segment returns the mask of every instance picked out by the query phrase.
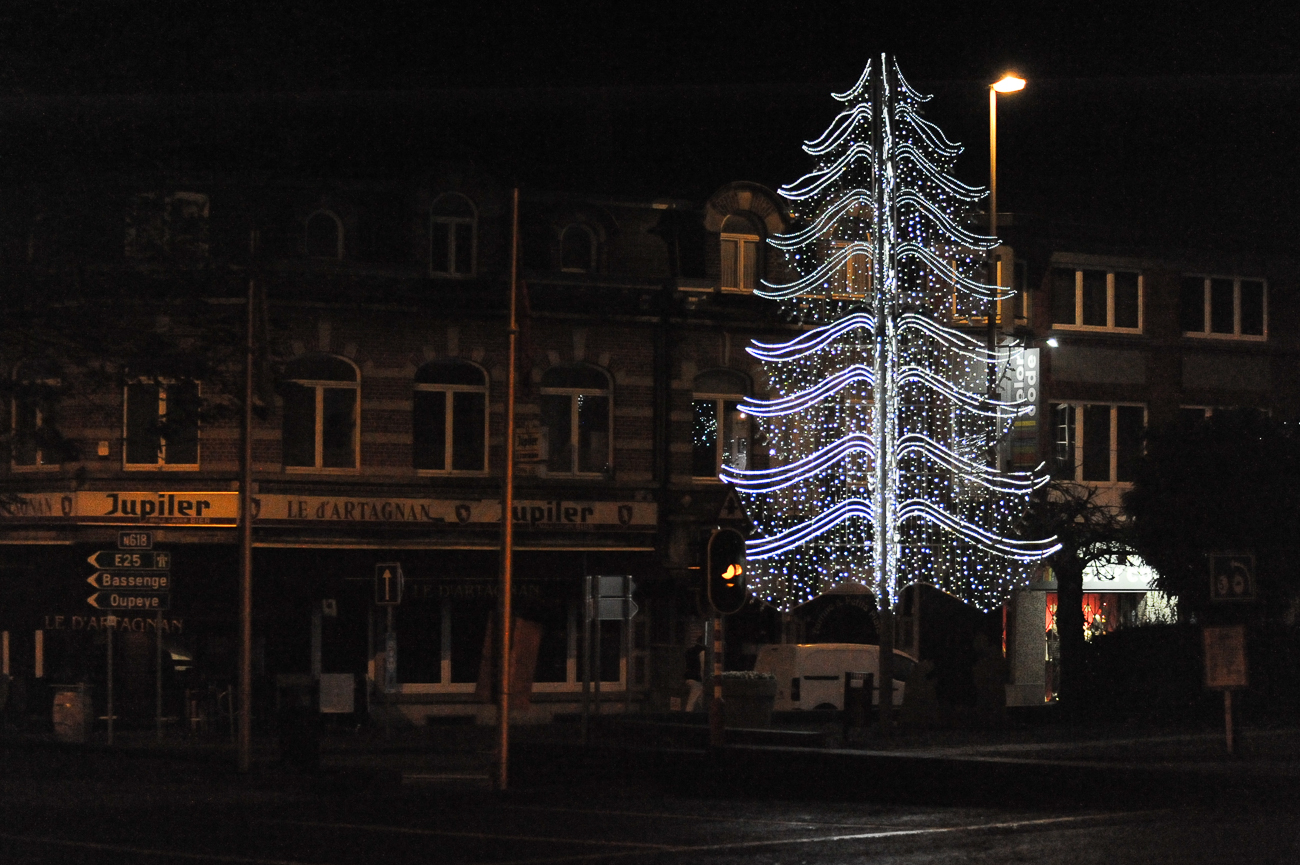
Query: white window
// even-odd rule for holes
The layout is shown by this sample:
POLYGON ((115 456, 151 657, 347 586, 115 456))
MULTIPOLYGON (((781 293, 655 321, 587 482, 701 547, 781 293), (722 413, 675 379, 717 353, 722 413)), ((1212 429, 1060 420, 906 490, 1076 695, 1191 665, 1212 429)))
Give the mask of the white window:
POLYGON ((590 273, 595 271, 596 255, 596 236, 588 226, 573 224, 566 227, 561 234, 561 271, 573 273, 590 273))
POLYGON ((413 456, 415 468, 422 472, 459 472, 482 473, 487 470, 487 376, 481 368, 465 361, 442 360, 426 363, 416 372, 413 402, 413 456))
POLYGON ((1189 336, 1254 340, 1265 340, 1267 336, 1267 297, 1266 284, 1263 280, 1234 277, 1184 276, 1180 288, 1180 321, 1183 332, 1189 336))
POLYGON ((1089 330, 1102 330, 1141 333, 1143 317, 1142 278, 1139 273, 1131 271, 1095 269, 1053 268, 1051 276, 1051 299, 1052 324, 1054 328, 1089 330))
POLYGON ((1143 450, 1143 438, 1146 421, 1146 408, 1140 405, 1092 404, 1057 403, 1052 405, 1052 415, 1056 437, 1056 459, 1061 465, 1072 467, 1074 480, 1083 482, 1126 483, 1133 481, 1143 450))
POLYGON ((477 215, 474 206, 464 195, 449 193, 437 198, 431 209, 430 242, 430 270, 433 275, 462 277, 471 276, 475 273, 477 215))
POLYGON ((608 474, 612 465, 611 411, 612 407, 611 392, 608 375, 595 367, 575 365, 550 369, 543 375, 540 391, 542 421, 547 437, 548 449, 547 474, 608 474))
POLYGON ((63 440, 57 430, 56 409, 60 383, 57 377, 31 377, 21 368, 15 376, 11 408, 11 464, 16 469, 58 469, 65 448, 63 440))
POLYGON ((314 469, 353 470, 359 466, 359 376, 355 366, 343 358, 331 355, 313 355, 295 360, 288 365, 282 386, 283 408, 282 445, 284 466, 289 469, 314 469))
POLYGON ((751 221, 744 217, 733 215, 724 220, 721 230, 720 246, 721 258, 720 283, 722 290, 741 291, 752 291, 757 288, 759 276, 759 249, 760 237, 757 229, 751 221))
POLYGON ((124 412, 124 468, 128 470, 159 469, 197 469, 199 464, 199 386, 196 382, 140 381, 129 383, 125 389, 124 412))
POLYGON ((699 374, 694 381, 692 444, 692 476, 699 479, 717 479, 722 465, 742 470, 749 468, 750 434, 750 419, 738 406, 748 392, 747 380, 741 374, 727 370, 716 370, 699 374))
POLYGON ((305 228, 304 249, 308 257, 339 260, 343 258, 344 243, 342 222, 335 213, 325 210, 318 210, 307 217, 305 228))

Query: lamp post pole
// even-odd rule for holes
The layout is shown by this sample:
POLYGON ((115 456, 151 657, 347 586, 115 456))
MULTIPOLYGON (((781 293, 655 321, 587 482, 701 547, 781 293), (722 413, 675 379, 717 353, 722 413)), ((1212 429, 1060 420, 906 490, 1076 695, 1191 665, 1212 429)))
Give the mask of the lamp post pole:
MULTIPOLYGON (((997 179, 997 93, 1013 93, 1025 88, 1025 80, 1009 73, 989 86, 989 128, 990 162, 989 172, 990 182, 988 229, 990 236, 996 238, 998 233, 997 179)), ((989 302, 987 318, 987 341, 990 357, 997 348, 997 331, 1002 300, 994 299, 989 302)), ((989 258, 989 284, 1000 286, 1003 280, 998 268, 996 247, 989 258)), ((997 365, 991 362, 988 369, 988 388, 991 399, 995 394, 997 383, 997 365)))

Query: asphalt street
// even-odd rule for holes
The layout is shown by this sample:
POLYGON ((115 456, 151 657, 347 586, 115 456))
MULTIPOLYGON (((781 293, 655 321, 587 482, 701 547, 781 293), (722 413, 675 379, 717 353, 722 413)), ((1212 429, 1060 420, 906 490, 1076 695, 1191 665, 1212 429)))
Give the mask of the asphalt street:
POLYGON ((11 863, 347 863, 564 863, 569 862, 686 863, 956 863, 1287 863, 1300 861, 1300 821, 1293 802, 1255 799, 1162 809, 1113 797, 1102 807, 1040 805, 1022 809, 838 801, 833 795, 807 800, 734 796, 710 799, 633 785, 534 786, 501 794, 409 779, 401 784, 341 773, 309 777, 267 771, 241 778, 220 767, 170 761, 86 756, 73 753, 5 751, 0 790, 0 862, 11 863))

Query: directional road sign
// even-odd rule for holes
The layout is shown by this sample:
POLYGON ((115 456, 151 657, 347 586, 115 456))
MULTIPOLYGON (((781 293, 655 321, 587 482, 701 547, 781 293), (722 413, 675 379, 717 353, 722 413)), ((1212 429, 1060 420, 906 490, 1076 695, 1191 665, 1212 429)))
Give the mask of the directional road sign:
POLYGON ((376 565, 374 591, 375 589, 375 604, 382 606, 396 606, 401 602, 404 577, 400 563, 382 563, 376 565))
POLYGON ((141 551, 102 550, 94 553, 86 560, 93 566, 100 569, 155 570, 170 570, 171 560, 170 551, 147 550, 141 551))
POLYGON ((169 592, 171 587, 171 576, 169 571, 98 571, 87 578, 87 582, 96 589, 111 589, 133 591, 169 592))
POLYGON ((169 610, 170 606, 170 593, 166 592, 122 591, 115 590, 97 592, 86 599, 94 608, 108 610, 149 611, 169 610))
POLYGON ((594 577, 596 597, 596 618, 603 621, 631 619, 638 613, 639 607, 632 599, 632 595, 636 588, 633 578, 628 575, 605 575, 594 577))

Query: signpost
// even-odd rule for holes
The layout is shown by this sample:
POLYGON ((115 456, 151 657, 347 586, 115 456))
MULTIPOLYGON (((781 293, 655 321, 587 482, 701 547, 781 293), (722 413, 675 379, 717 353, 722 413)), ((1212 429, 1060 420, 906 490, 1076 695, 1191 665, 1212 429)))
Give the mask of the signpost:
MULTIPOLYGON (((394 626, 394 610, 401 602, 404 586, 404 576, 401 564, 397 562, 376 564, 375 568, 374 589, 375 605, 386 609, 386 622, 383 677, 382 687, 386 704, 391 700, 389 696, 397 691, 397 642, 394 626)), ((385 710, 385 734, 390 736, 389 715, 387 704, 385 710)))
POLYGON ((595 712, 600 715, 599 701, 601 678, 601 621, 622 621, 626 661, 628 666, 625 693, 625 713, 630 706, 631 676, 631 620, 640 609, 631 598, 637 586, 631 575, 617 575, 585 576, 583 684, 583 741, 587 741, 590 704, 589 694, 594 680, 595 712), (594 641, 591 635, 594 629, 594 641))
POLYGON ((170 609, 171 573, 171 552, 152 549, 154 540, 153 532, 133 530, 118 532, 117 550, 98 550, 86 559, 96 570, 86 580, 95 591, 86 600, 94 609, 111 611, 106 618, 107 686, 107 743, 112 746, 114 727, 113 632, 117 624, 116 611, 155 612, 156 738, 162 740, 162 643, 161 612, 170 609))
POLYGON ((1232 690, 1249 686, 1245 644, 1245 628, 1241 625, 1205 627, 1203 633, 1205 687, 1223 690, 1226 746, 1229 754, 1233 753, 1232 690))

